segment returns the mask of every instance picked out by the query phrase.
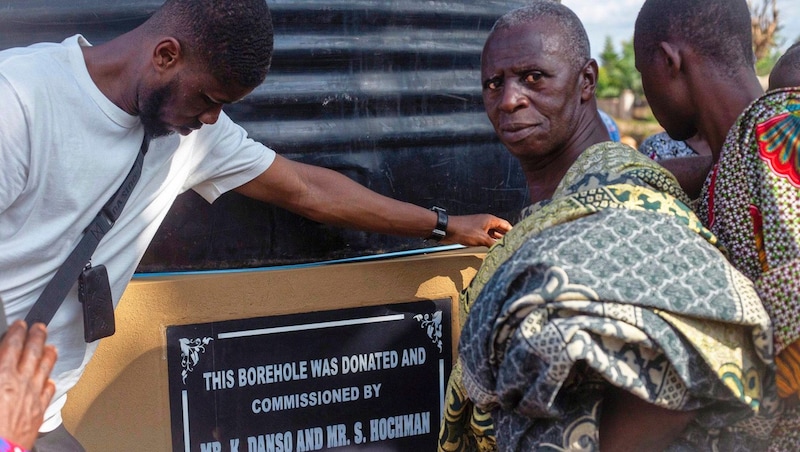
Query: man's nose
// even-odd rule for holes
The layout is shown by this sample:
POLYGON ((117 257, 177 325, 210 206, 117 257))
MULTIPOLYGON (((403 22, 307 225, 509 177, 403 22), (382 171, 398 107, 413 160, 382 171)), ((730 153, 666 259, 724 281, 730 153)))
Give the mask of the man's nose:
POLYGON ((529 105, 529 100, 526 94, 517 83, 507 83, 503 87, 503 89, 499 107, 502 111, 510 113, 515 111, 520 108, 523 108, 529 105))

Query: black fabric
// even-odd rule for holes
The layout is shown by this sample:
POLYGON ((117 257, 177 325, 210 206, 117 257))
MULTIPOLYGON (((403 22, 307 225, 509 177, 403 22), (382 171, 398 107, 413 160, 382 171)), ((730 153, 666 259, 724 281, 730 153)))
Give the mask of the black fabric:
POLYGON ((62 423, 58 428, 50 432, 40 434, 31 451, 32 452, 86 452, 82 445, 78 441, 78 440, 67 431, 62 423))
POLYGON ((4 306, 2 299, 1 297, 0 300, 0 337, 2 337, 8 327, 7 318, 5 313, 4 306))

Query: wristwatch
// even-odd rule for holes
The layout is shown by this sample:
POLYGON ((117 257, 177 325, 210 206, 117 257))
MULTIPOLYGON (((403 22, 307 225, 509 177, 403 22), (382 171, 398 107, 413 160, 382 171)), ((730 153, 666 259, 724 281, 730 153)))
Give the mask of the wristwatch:
POLYGON ((428 238, 428 240, 433 240, 438 242, 446 236, 447 230, 448 220, 448 216, 445 209, 437 206, 433 206, 431 210, 437 213, 437 223, 431 234, 428 238))

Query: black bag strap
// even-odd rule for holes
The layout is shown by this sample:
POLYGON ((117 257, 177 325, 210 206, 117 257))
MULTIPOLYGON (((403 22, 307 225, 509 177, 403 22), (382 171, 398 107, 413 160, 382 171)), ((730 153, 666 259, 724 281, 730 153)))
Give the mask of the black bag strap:
POLYGON ((0 337, 1 339, 8 327, 7 318, 5 313, 4 304, 2 300, 2 298, 0 298, 0 337))
POLYGON ((37 322, 49 324, 58 309, 90 259, 94 251, 103 237, 111 228, 118 218, 135 186, 140 178, 144 157, 149 147, 149 136, 145 134, 141 147, 133 166, 124 181, 84 231, 84 236, 55 274, 25 318, 26 322, 30 326, 37 322))

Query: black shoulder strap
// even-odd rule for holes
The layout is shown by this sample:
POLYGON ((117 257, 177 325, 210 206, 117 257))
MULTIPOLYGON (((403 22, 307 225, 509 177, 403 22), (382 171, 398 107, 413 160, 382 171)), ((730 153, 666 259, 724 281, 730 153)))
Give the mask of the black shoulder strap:
POLYGON ((3 334, 4 334, 8 327, 8 325, 2 298, 0 298, 0 338, 2 338, 3 334))
POLYGON ((103 236, 109 231, 118 218, 135 186, 140 178, 144 157, 149 147, 149 137, 145 135, 138 155, 128 175, 119 188, 100 211, 84 232, 84 236, 53 277, 28 313, 25 320, 30 327, 36 322, 49 324, 58 309, 88 262, 103 236))

